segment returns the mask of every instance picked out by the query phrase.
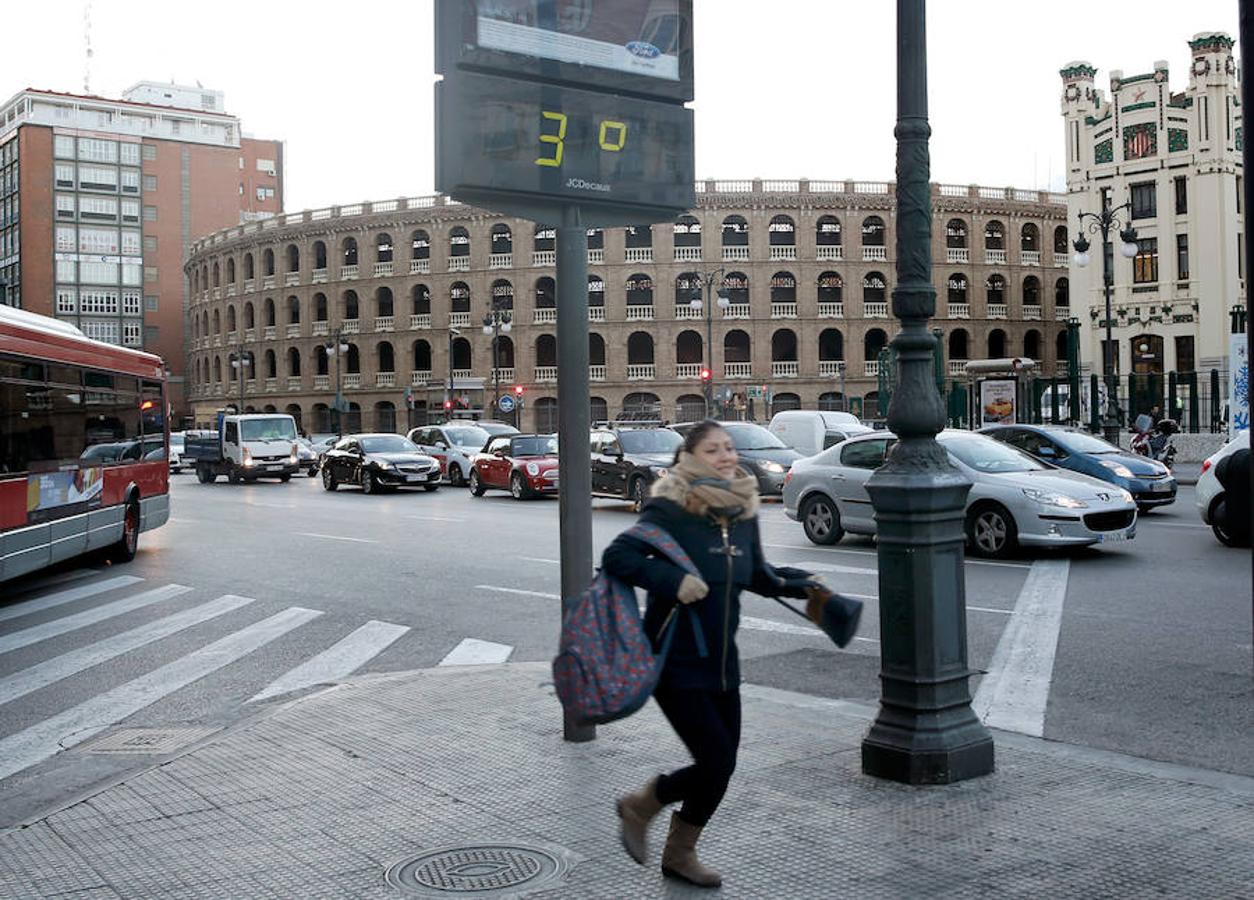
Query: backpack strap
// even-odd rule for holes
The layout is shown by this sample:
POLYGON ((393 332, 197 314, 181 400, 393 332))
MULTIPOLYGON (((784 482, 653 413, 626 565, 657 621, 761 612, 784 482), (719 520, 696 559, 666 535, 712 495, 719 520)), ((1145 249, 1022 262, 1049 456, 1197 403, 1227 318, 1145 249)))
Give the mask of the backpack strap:
MULTIPOLYGON (((637 523, 624 533, 649 545, 687 573, 699 578, 701 574, 686 553, 670 534, 658 526, 648 523, 637 523)), ((693 631, 699 657, 704 659, 708 657, 708 647, 700 621, 695 609, 689 604, 682 604, 685 608, 693 631)), ((675 628, 671 628, 665 638, 666 647, 675 628)))

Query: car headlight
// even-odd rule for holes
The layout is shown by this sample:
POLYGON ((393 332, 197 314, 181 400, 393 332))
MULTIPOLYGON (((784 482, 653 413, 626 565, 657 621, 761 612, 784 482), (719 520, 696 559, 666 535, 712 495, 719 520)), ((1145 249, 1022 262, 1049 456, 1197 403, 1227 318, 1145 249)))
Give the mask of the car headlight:
POLYGON ((299 455, 297 445, 293 444, 291 448, 290 457, 290 463, 295 466, 299 460, 299 455))
POLYGON ((761 464, 763 469, 768 472, 774 474, 783 474, 786 470, 784 466, 776 462, 770 461, 766 461, 761 464))
POLYGON ((1134 477, 1132 472, 1125 466, 1119 462, 1107 460, 1103 460, 1099 463, 1108 469, 1118 476, 1125 478, 1130 478, 1134 477))
POLYGON ((534 462, 530 462, 526 464, 526 470, 529 475, 534 476, 539 475, 540 469, 538 464, 534 462))
POLYGON ((247 467, 251 467, 253 463, 251 452, 248 447, 244 447, 242 453, 243 466, 247 467))
POLYGON ((1125 502, 1130 503, 1134 501, 1134 497, 1129 491, 1125 490, 1121 490, 1121 497, 1125 502))
POLYGON ((1086 503, 1073 497, 1055 492, 1027 488, 1021 489, 1025 496, 1043 505, 1071 509, 1079 509, 1088 507, 1086 503))

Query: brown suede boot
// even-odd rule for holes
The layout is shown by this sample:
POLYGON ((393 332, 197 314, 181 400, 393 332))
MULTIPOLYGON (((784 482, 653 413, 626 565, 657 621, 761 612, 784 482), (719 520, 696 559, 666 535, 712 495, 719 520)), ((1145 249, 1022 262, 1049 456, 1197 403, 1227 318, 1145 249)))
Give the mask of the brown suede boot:
POLYGON ((668 837, 662 856, 661 869, 665 876, 681 879, 697 886, 714 888, 721 886, 721 874, 701 864, 697 856, 695 848, 702 832, 702 828, 686 823, 675 812, 671 818, 668 837))
POLYGON ((644 864, 648 859, 647 832, 650 822, 662 809, 663 805, 656 797, 657 778, 653 777, 641 790, 621 797, 617 802, 617 809, 620 820, 620 835, 622 844, 629 854, 637 863, 644 864))

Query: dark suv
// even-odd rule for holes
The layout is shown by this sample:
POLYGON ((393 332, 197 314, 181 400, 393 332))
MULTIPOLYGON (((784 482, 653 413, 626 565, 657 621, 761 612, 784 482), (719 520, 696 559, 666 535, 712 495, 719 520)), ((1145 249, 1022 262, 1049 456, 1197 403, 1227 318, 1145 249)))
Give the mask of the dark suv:
POLYGON ((591 461, 592 493, 596 496, 629 499, 637 512, 648 495, 649 487, 656 478, 664 476, 683 440, 681 436, 669 428, 612 426, 607 425, 593 430, 591 434, 591 461))

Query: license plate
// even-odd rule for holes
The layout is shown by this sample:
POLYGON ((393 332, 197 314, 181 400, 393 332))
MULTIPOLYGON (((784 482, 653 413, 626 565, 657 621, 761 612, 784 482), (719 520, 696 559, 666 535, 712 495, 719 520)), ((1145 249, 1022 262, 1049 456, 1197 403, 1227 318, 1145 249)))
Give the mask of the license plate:
POLYGON ((282 470, 283 466, 281 465, 268 465, 265 467, 267 471, 277 471, 282 470))
POLYGON ((419 482, 425 480, 424 476, 418 475, 406 475, 406 483, 412 483, 419 482))
POLYGON ((1132 539, 1127 530, 1123 531, 1111 532, 1102 534, 1101 539, 1102 543, 1123 542, 1132 539))
POLYGON ((1166 482, 1152 484, 1151 491, 1158 493, 1166 493, 1171 491, 1172 485, 1166 482))

